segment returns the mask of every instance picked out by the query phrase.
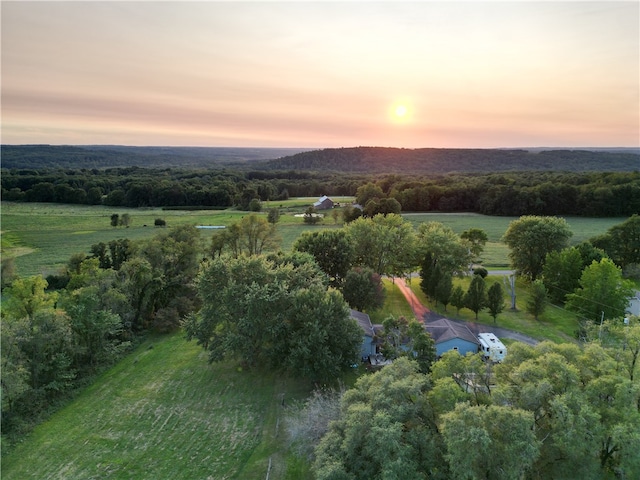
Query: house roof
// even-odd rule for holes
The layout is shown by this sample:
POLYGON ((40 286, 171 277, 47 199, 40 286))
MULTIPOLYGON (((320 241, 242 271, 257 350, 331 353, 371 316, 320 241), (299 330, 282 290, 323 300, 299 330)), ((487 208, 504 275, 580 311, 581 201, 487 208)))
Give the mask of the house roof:
POLYGON ((368 314, 351 309, 350 311, 351 317, 355 319, 363 330, 365 335, 374 338, 374 330, 370 318, 368 314))
POLYGON ((436 344, 445 342, 457 338, 464 340, 477 345, 479 343, 477 338, 466 325, 464 325, 452 322, 445 318, 438 319, 439 320, 425 324, 425 328, 432 337, 436 344))

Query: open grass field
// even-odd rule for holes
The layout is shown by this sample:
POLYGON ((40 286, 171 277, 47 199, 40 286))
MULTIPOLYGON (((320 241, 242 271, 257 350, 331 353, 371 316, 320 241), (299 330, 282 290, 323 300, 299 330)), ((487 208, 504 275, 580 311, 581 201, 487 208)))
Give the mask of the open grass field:
MULTIPOLYGON (((23 276, 56 273, 74 253, 88 253, 91 245, 125 237, 135 240, 149 238, 158 233, 158 229, 153 226, 155 218, 163 218, 169 227, 182 224, 209 225, 228 225, 239 220, 249 213, 233 210, 191 210, 134 209, 92 206, 2 202, 1 218, 2 242, 2 255, 15 256, 18 274, 23 276), (110 216, 114 213, 122 214, 127 213, 131 216, 131 227, 110 227, 110 216)), ((489 267, 503 267, 508 265, 508 249, 500 240, 513 217, 492 217, 469 213, 463 214, 411 213, 403 216, 415 226, 426 221, 440 222, 451 227, 457 234, 474 227, 485 229, 489 238, 483 257, 483 264, 489 267)), ((312 226, 306 225, 302 218, 293 216, 302 212, 313 202, 315 198, 298 198, 284 201, 264 202, 264 210, 275 207, 284 209, 278 227, 282 249, 288 251, 303 231, 326 228, 340 228, 341 224, 328 214, 320 225, 312 226)), ((572 217, 567 220, 574 234, 572 242, 576 243, 605 232, 612 226, 622 222, 625 218, 582 218, 572 217)), ((208 243, 213 230, 201 230, 203 242, 208 243)), ((336 201, 353 201, 351 197, 338 197, 336 201)))
MULTIPOLYGON (((433 221, 438 222, 450 227, 455 233, 459 234, 471 228, 479 228, 487 232, 488 240, 482 258, 482 262, 485 266, 501 268, 509 265, 507 246, 500 241, 511 221, 520 217, 503 217, 489 216, 473 213, 409 213, 402 216, 417 227, 420 223, 433 221)), ((609 228, 626 220, 626 218, 601 218, 567 217, 567 222, 573 234, 570 244, 578 244, 594 236, 605 233, 609 228)))
POLYGON ((287 454, 283 417, 287 404, 309 395, 309 385, 266 372, 242 372, 235 363, 208 364, 203 349, 192 342, 186 342, 180 333, 148 340, 86 389, 73 401, 35 429, 29 437, 2 459, 2 480, 49 479, 261 479, 266 477, 271 457, 270 480, 308 478, 308 464, 287 454))

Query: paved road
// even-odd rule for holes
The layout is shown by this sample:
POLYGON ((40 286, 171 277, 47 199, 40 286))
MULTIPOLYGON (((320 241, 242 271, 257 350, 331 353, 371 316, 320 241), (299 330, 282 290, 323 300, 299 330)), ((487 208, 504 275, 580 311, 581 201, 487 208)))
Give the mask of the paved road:
POLYGON ((417 319, 426 324, 442 318, 447 318, 452 322, 466 325, 474 334, 483 333, 493 333, 500 338, 507 338, 522 342, 531 345, 535 345, 540 342, 533 338, 515 331, 492 325, 483 324, 452 319, 431 311, 423 305, 406 283, 405 279, 396 279, 396 284, 409 303, 417 319))

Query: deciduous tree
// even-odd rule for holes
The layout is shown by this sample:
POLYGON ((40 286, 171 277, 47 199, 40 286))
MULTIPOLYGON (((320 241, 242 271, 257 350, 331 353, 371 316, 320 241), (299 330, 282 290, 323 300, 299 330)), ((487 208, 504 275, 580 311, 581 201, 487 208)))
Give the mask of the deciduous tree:
POLYGON ((615 263, 622 268, 632 264, 640 264, 640 215, 634 214, 622 223, 614 226, 609 229, 606 234, 599 237, 592 238, 591 242, 594 246, 602 248, 615 263))
POLYGON ((468 247, 463 242, 459 236, 455 234, 452 229, 438 222, 429 222, 420 224, 417 235, 417 253, 419 259, 423 259, 430 254, 433 265, 438 267, 441 273, 448 273, 452 275, 462 275, 467 271, 471 258, 468 247))
POLYGON ((475 317, 477 320, 479 311, 483 309, 487 305, 486 282, 480 275, 474 275, 467 291, 464 297, 464 306, 475 312, 475 317))
POLYGON ((540 315, 545 311, 547 303, 547 290, 545 284, 539 279, 531 282, 530 296, 527 302, 527 311, 534 316, 535 320, 538 320, 540 315))
POLYGON ((414 252, 415 236, 412 226, 398 215, 391 214, 386 216, 378 215, 372 218, 360 218, 350 223, 346 228, 347 234, 355 249, 355 264, 373 269, 379 275, 402 276, 414 266, 415 260, 414 252))
POLYGON ((609 319, 623 317, 633 291, 630 281, 622 279, 622 270, 607 257, 598 262, 594 262, 584 270, 580 279, 580 287, 567 296, 567 308, 579 313, 584 318, 597 322, 603 318, 609 319))
POLYGON ((316 450, 314 469, 319 480, 337 479, 408 478, 447 478, 448 469, 443 457, 443 445, 438 436, 436 427, 432 420, 432 413, 425 394, 429 386, 428 377, 419 373, 417 364, 402 357, 376 374, 359 377, 354 388, 346 392, 343 397, 340 418, 330 424, 328 433, 324 436, 316 450))
POLYGON ((268 211, 267 219, 270 224, 277 224, 280 218, 280 213, 279 209, 274 207, 275 208, 270 208, 268 211))
POLYGON ((6 288, 3 297, 5 297, 4 304, 2 309, 3 315, 10 316, 17 319, 28 318, 32 320, 38 312, 52 309, 58 298, 58 293, 46 293, 47 284, 46 280, 40 275, 36 276, 15 279, 10 286, 6 288))
POLYGON ((356 192, 356 202, 364 207, 370 200, 375 199, 385 198, 386 196, 380 186, 374 183, 369 182, 359 187, 356 192))
POLYGON ((202 309, 196 314, 190 315, 184 323, 187 339, 196 339, 209 353, 210 362, 227 358, 237 358, 249 367, 263 365, 276 369, 289 371, 313 380, 327 381, 336 378, 358 360, 363 332, 350 315, 345 301, 337 291, 327 291, 326 276, 321 274, 311 256, 306 255, 308 261, 297 264, 283 258, 274 263, 262 257, 217 258, 204 267, 198 279, 198 288, 202 301, 202 309))
POLYGON ((455 409, 442 417, 442 434, 447 447, 447 456, 453 478, 499 479, 508 480, 521 478, 539 457, 539 441, 535 438, 533 414, 525 410, 505 406, 485 405, 473 406, 468 403, 461 403, 456 405, 455 409))
POLYGON ((347 273, 342 289, 343 296, 352 309, 363 311, 371 311, 382 307, 385 299, 385 291, 381 276, 369 268, 355 267, 347 273))
POLYGON ((560 250, 566 247, 568 241, 572 234, 567 223, 563 218, 534 216, 523 216, 516 220, 512 221, 502 239, 510 249, 509 256, 513 266, 519 274, 527 277, 532 280, 536 280, 542 273, 546 256, 551 252, 560 250))
POLYGON ((465 231, 459 236, 467 245, 475 260, 477 261, 481 255, 488 240, 488 236, 484 230, 477 228, 471 228, 465 231))
POLYGON ((504 294, 502 286, 498 281, 492 284, 487 293, 487 308, 495 323, 498 315, 503 311, 504 307, 504 294))
POLYGON ((559 251, 554 251, 549 253, 546 258, 542 276, 544 283, 548 290, 549 297, 553 302, 564 303, 567 294, 573 293, 575 289, 579 286, 579 281, 584 267, 582 257, 579 250, 573 246, 559 251))
POLYGON ((309 232, 304 232, 295 242, 293 248, 296 250, 309 253, 313 256, 320 267, 329 277, 332 285, 337 288, 341 286, 346 276, 352 265, 354 254, 354 249, 352 244, 346 234, 345 230, 328 230, 309 232))

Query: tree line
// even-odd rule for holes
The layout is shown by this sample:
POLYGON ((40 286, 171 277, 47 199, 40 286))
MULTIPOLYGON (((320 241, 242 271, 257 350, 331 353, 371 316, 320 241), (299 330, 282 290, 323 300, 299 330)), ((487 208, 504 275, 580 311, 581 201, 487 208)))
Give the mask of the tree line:
POLYGON ((381 207, 395 213, 395 201, 403 212, 417 211, 474 212, 490 215, 516 216, 529 215, 628 216, 640 212, 640 172, 570 172, 513 172, 482 174, 452 174, 432 176, 397 174, 382 175, 321 173, 286 171, 263 172, 226 169, 153 169, 130 167, 99 169, 2 169, 2 199, 14 201, 105 205, 128 207, 235 207, 248 210, 252 201, 257 202, 284 200, 290 197, 329 196, 358 196, 358 202, 365 208, 368 201, 387 204, 381 207))

